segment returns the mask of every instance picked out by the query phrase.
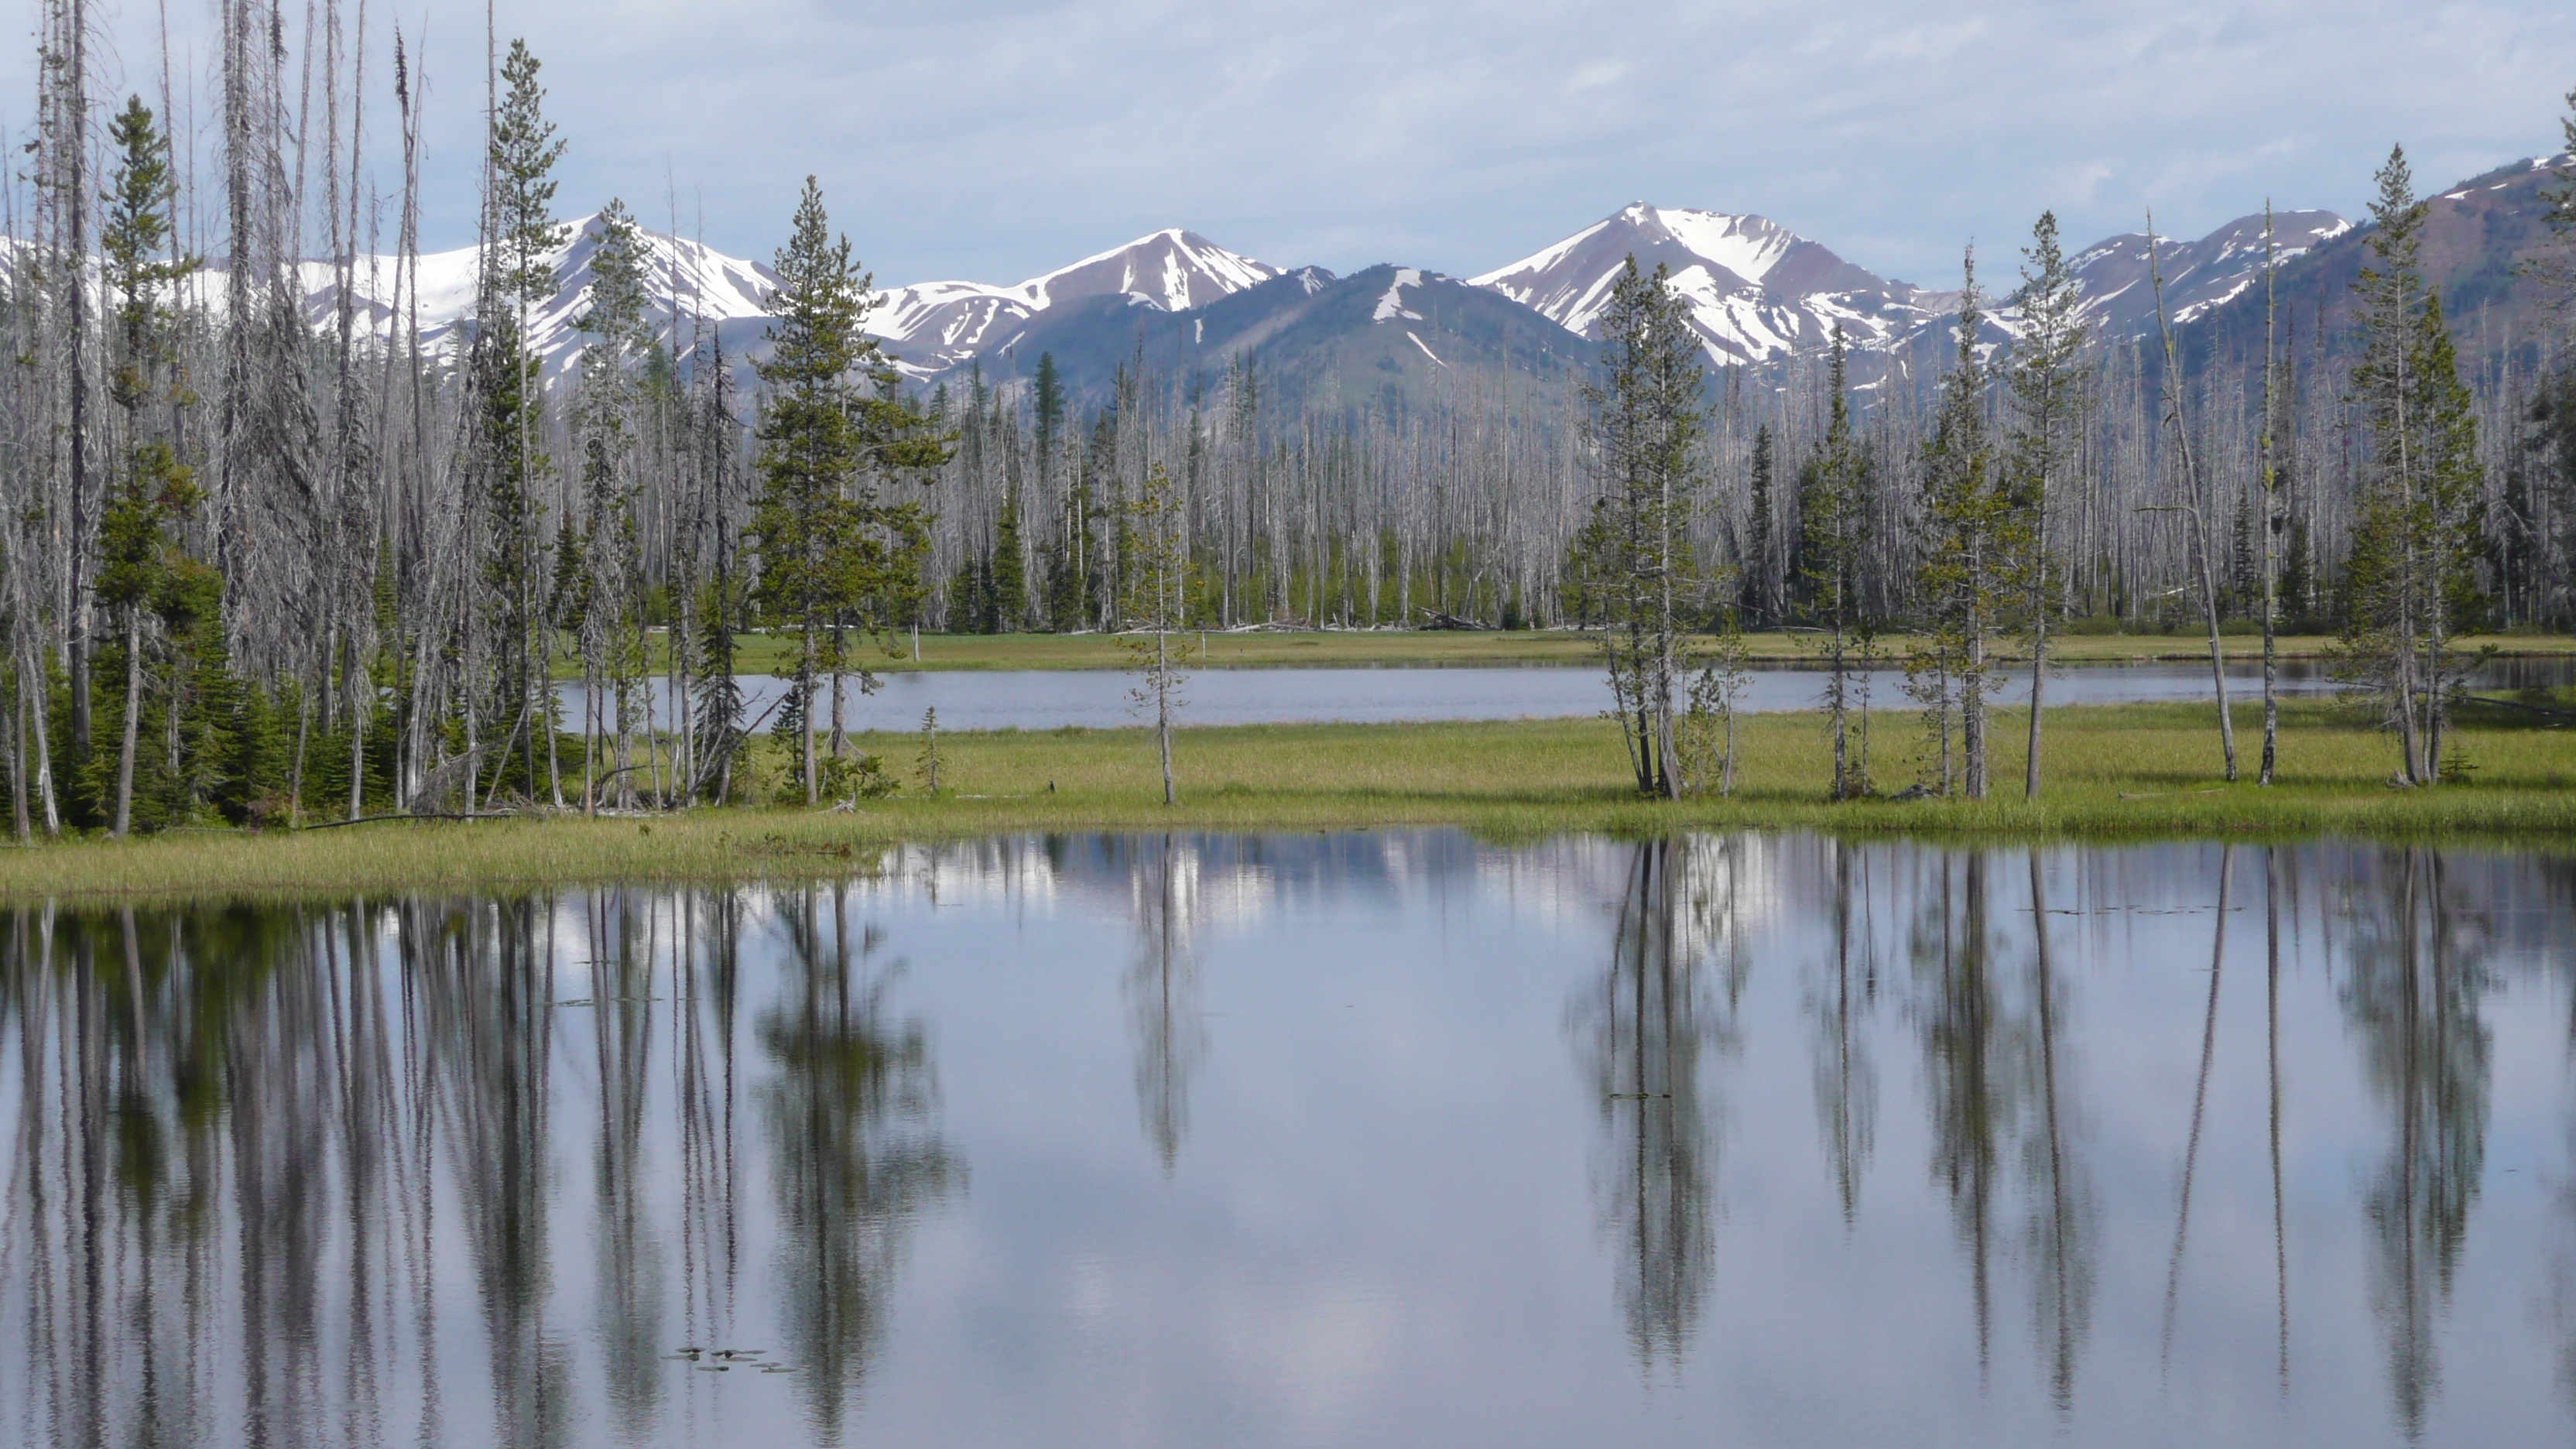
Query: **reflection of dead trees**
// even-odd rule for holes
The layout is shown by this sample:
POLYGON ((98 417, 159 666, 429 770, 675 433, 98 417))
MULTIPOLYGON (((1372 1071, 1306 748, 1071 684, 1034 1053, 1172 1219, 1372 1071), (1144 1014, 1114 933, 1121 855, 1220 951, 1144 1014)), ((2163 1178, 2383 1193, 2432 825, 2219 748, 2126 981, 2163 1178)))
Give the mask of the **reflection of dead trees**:
POLYGON ((255 1443, 447 1443, 472 1425, 475 1441, 532 1446, 565 1441, 573 1430, 569 1345, 545 1320, 555 1271, 548 1251, 555 1038, 598 1051, 596 1175, 602 1347, 612 1411, 640 1426, 669 1368, 660 1364, 663 1236, 654 1232, 643 1145, 658 1006, 646 1005, 662 931, 688 911, 667 994, 685 999, 680 1100, 684 1250, 692 1310, 730 1300, 734 1254, 731 1120, 735 896, 718 901, 712 966, 695 936, 693 899, 646 909, 612 893, 561 913, 541 902, 70 914, 26 910, 0 921, 0 1051, 15 1095, 0 1283, 12 1330, 0 1361, 0 1440, 105 1445, 195 1443, 220 1426, 255 1443), (491 1363, 490 1432, 480 1404, 453 1417, 441 1377, 440 1244, 464 1245, 491 1363), (584 919, 596 1013, 551 1010, 556 959, 580 960, 584 919), (384 1390, 399 1357, 417 1390, 417 1422, 387 1427, 384 1390))
POLYGON ((2028 1198, 2024 1239, 2032 1258, 2034 1335, 2046 1362, 2054 1400, 2061 1413, 2071 1410, 2075 1378, 2089 1324, 2098 1252, 2098 1213, 2082 1157, 2074 1141, 2075 1123, 2063 1037, 2064 984, 2059 979, 2050 932, 2044 870, 2035 851, 2030 860, 2030 895, 2034 927, 2031 1003, 2037 1050, 2028 1065, 2034 1077, 2037 1113, 2024 1144, 2024 1187, 2028 1198))
MULTIPOLYGON (((2225 962, 2225 944, 2233 869, 2233 844, 2222 844, 2208 986, 2192 1108, 2181 1175, 2176 1225, 2165 1288, 2160 1361, 2169 1365, 2178 1312, 2181 1276, 2187 1250, 2191 1210, 2206 1113, 2208 1089, 2214 1060, 2225 962)), ((2038 880, 2034 874, 2034 900, 2038 880)))
POLYGON ((238 1395, 222 1421, 275 1441, 309 1433, 356 1445, 381 1439, 376 1330, 395 1253, 377 1231, 392 1179, 385 1135, 394 1071, 388 1008, 343 912, 58 914, 50 909, 13 913, 0 935, 0 1017, 16 1026, 19 1081, 5 1233, 0 1231, 0 1298, 26 1313, 10 1339, 23 1357, 18 1427, 42 1443, 177 1444, 205 1437, 212 1395, 238 1395), (258 1223, 258 1232, 227 1232, 226 1223, 258 1223))
POLYGON ((2386 1338, 2393 1410, 2404 1433, 2419 1435, 2441 1379, 2433 1322, 2447 1298, 2481 1180, 2491 1065, 2481 1001, 2490 984, 2481 925, 2452 898, 2439 854, 2405 847, 2383 857, 2384 878, 2354 894, 2344 1010, 2362 1036, 2365 1071, 2391 1121, 2388 1149, 2364 1196, 2373 1252, 2372 1299, 2386 1338))
POLYGON ((545 1331, 544 1318, 552 1278, 547 1177, 551 1151, 552 913, 534 901, 518 900, 428 914, 421 937, 406 930, 403 943, 429 1052, 435 1055, 433 1082, 485 1324, 497 1430, 506 1445, 535 1446, 563 1443, 569 1428, 570 1359, 559 1340, 545 1331))
POLYGON ((627 1438, 641 1440, 652 1425, 664 1380, 661 1252, 646 1215, 643 1189, 644 1129, 652 1041, 656 913, 640 911, 633 891, 612 889, 588 895, 581 903, 592 1005, 589 1015, 597 1073, 599 1122, 593 1150, 594 1201, 593 1245, 599 1291, 594 1307, 596 1332, 603 1347, 605 1387, 611 1411, 627 1438))
POLYGON ((1703 1100, 1699 1069, 1708 1052, 1732 1047, 1731 1016, 1745 961, 1734 926, 1739 842, 1655 840, 1637 846, 1616 923, 1611 960, 1598 985, 1577 996, 1568 1019, 1586 1080, 1598 1095, 1609 1146, 1596 1177, 1597 1206, 1617 1245, 1616 1294, 1634 1351, 1647 1365, 1680 1359, 1689 1345, 1714 1273, 1713 1182, 1719 1113, 1703 1100), (1712 949, 1722 951, 1719 991, 1702 970, 1712 949))
POLYGON ((1874 1147, 1878 1081, 1865 1038, 1865 1020, 1875 1004, 1878 986, 1877 954, 1865 885, 1856 878, 1868 859, 1842 841, 1827 845, 1833 856, 1833 933, 1830 954, 1808 996, 1807 1007, 1813 1026, 1813 1074, 1820 1135, 1847 1229, 1856 1222, 1861 1182, 1874 1147))
POLYGON ((2034 1339, 2061 1411, 2069 1408, 2089 1321, 2097 1252, 2097 1217, 2075 1132, 2064 1017, 2064 993, 2049 936, 2044 873, 2035 857, 2031 866, 2031 910, 2036 927, 2026 981, 2007 968, 1996 923, 1988 859, 1973 855, 1942 859, 1913 930, 1912 947, 1924 993, 1921 1015, 1929 1103, 1933 1120, 1933 1172, 1951 1200, 1955 1229, 1970 1262, 1971 1304, 1981 1369, 1991 1355, 1996 1261, 2004 1226, 2017 1211, 2023 1224, 2017 1238, 2030 1274, 2034 1339))
POLYGON ((2268 1151, 2272 1193, 2275 1259, 2277 1340, 2276 1373, 2281 1391, 2286 1394, 2289 1380, 2289 1325, 2286 1244, 2286 1209, 2281 1135, 2282 1111, 2280 1056, 2280 1006, 2282 874, 2277 847, 2265 847, 2266 1004, 2266 1058, 2268 1110, 2268 1151))
POLYGON ((784 916, 796 996, 758 1022, 757 1037, 779 1070, 759 1096, 771 1140, 773 1186, 782 1225, 776 1263, 787 1347, 818 1438, 839 1443, 854 1395, 882 1338, 893 1282, 916 1212, 963 1182, 964 1168, 941 1140, 932 1121, 933 1080, 925 1031, 919 1021, 896 1021, 884 999, 901 967, 870 964, 880 940, 868 930, 853 956, 846 901, 838 887, 792 898, 784 916))
POLYGON ((735 1026, 740 984, 740 897, 724 890, 703 896, 693 893, 680 897, 679 957, 675 966, 675 1006, 681 1194, 679 1241, 685 1342, 698 1344, 730 1336, 738 1274, 735 1026))
POLYGON ((1929 984, 1921 1017, 1929 1103, 1933 1120, 1933 1173, 1950 1198, 1955 1230, 1970 1259, 1973 1314, 1981 1374, 1989 1359, 1992 1319, 1992 1275, 1999 1180, 1999 1135, 2012 1114, 2011 1077, 1998 1060, 2008 1048, 2001 1038, 2002 1005, 1989 961, 1994 947, 1987 918, 1987 861, 1974 854, 1963 862, 1941 858, 1935 889, 1914 926, 1913 945, 1918 978, 1929 984), (1964 868, 1964 892, 1957 880, 1964 868))
POLYGON ((1198 970, 1192 944, 1198 882, 1198 856, 1168 834, 1131 873, 1132 914, 1140 948, 1125 982, 1135 1043, 1135 1076, 1142 1127, 1166 1174, 1172 1173, 1188 1124, 1190 1078, 1206 1050, 1206 1036, 1198 1005, 1198 970))

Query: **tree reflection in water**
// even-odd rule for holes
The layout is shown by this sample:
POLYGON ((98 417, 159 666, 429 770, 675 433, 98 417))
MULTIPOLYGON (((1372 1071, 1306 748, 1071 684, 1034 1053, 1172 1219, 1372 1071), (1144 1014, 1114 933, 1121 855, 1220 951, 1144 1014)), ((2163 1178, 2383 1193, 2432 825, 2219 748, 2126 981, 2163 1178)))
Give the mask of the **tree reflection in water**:
POLYGON ((2490 1035, 2481 1010, 2490 985, 2484 920, 2455 896, 2440 852, 2410 846, 2388 851, 2348 898, 2347 974, 2340 994, 2347 1020, 2360 1037, 2365 1074, 2388 1121, 2390 1142, 2363 1195, 2371 1248, 2371 1299, 2385 1335, 2390 1390, 2398 1426, 2411 1437, 2420 1436, 2442 1377, 2433 1323, 2448 1296, 2480 1185, 2490 1086, 2490 1035))
POLYGON ((2017 1241, 2030 1275, 2034 1343, 2060 1413, 2071 1412, 2097 1273, 2098 1213, 2079 1140, 2065 1017, 2067 992, 2056 959, 2043 863, 2034 854, 2029 863, 2031 931, 2025 972, 2010 969, 2005 928, 1997 919, 1991 860, 1983 852, 1936 858, 1911 934, 1932 1132, 1934 1177, 1949 1198, 1955 1234, 1969 1259, 1971 1308, 1981 1373, 1991 1365, 1997 1257, 2017 1241), (2017 1213, 2021 1231, 2006 1236, 2017 1213))
POLYGON ((1135 1046, 1135 1082, 1143 1131, 1166 1175, 1172 1172, 1188 1129, 1190 1077, 1206 1052, 1206 1033, 1199 1008, 1198 969, 1193 944, 1201 861, 1197 849, 1168 834, 1143 844, 1129 874, 1130 917, 1138 939, 1138 951, 1124 982, 1135 1046))
MULTIPOLYGON (((639 896, 615 891, 569 898, 90 913, 18 910, 0 930, 0 1044, 15 1039, 6 1233, 0 1233, 0 1300, 14 1311, 12 1401, 0 1405, 0 1440, 67 1445, 492 1443, 518 1449, 565 1444, 580 1434, 573 1339, 553 1320, 559 1181, 557 1096, 597 1108, 590 1155, 593 1330, 607 1426, 624 1440, 647 1439, 674 1409, 672 1342, 729 1339, 739 1269, 735 1058, 741 894, 639 896), (488 1402, 461 1403, 440 1302, 441 1258, 461 1257, 479 1324, 488 1402), (677 1168, 677 1224, 655 1218, 655 1188, 677 1168), (387 1379, 401 1381, 411 1421, 389 1424, 387 1379), (665 1267, 675 1259, 682 1279, 675 1334, 665 1267), (677 1163, 655 1164, 653 1142, 668 1127, 677 1163), (652 1095, 673 1091, 676 1124, 658 1121, 652 1095)), ((930 1072, 922 1027, 890 1020, 872 941, 851 949, 842 901, 806 892, 791 904, 789 1001, 762 1017, 757 1036, 777 1075, 761 1091, 784 1232, 778 1269, 792 1356, 819 1435, 835 1438, 874 1344, 909 1212, 963 1177, 928 1125, 930 1072)))
POLYGON ((1737 1046, 1732 1017, 1750 966, 1738 913, 1746 838, 1652 840, 1636 845, 1617 912, 1611 957, 1598 982, 1575 997, 1568 1023, 1585 1080, 1598 1095, 1606 1143, 1595 1176, 1596 1208, 1616 1246, 1616 1297, 1634 1353, 1645 1366, 1679 1363, 1691 1342, 1714 1271, 1713 1183, 1723 1111, 1703 1099, 1702 1060, 1737 1046))
POLYGON ((964 1165, 945 1147, 932 1122, 934 1086, 923 1024, 894 1018, 885 997, 905 966, 876 961, 884 940, 874 926, 861 928, 854 952, 845 886, 781 891, 781 915, 789 956, 789 1004, 760 1017, 756 1036, 778 1072, 758 1093, 781 1229, 776 1259, 784 1337, 819 1441, 838 1444, 871 1356, 882 1340, 893 1283, 917 1210, 964 1183, 964 1165))
POLYGON ((1826 844, 1832 860, 1832 919, 1830 945, 1807 992, 1806 1009, 1811 1022, 1814 1088, 1822 1145, 1847 1230, 1856 1226, 1861 1186, 1875 1143, 1878 1084, 1865 1033, 1867 1018, 1877 1002, 1879 976, 1875 923, 1865 876, 1873 857, 1840 840, 1826 844))
MULTIPOLYGON (((903 1008, 898 953, 863 928, 877 885, 74 912, 17 908, 0 922, 0 1443, 78 1446, 829 1441, 855 1437, 918 1216, 963 1189, 965 1168, 942 1130, 928 1028, 903 1008), (681 1345, 765 1346, 795 1374, 701 1374, 681 1345)), ((2155 1389, 2152 1354, 2089 1355, 2097 1316, 2141 1346, 2177 1282, 2187 1309, 2172 1330, 2172 1384, 2225 1392, 2214 1358, 2272 1359, 2283 1414, 2366 1421, 2357 1436, 2456 1438, 2461 1425, 2527 1422, 2555 1371, 2576 1401, 2576 1189, 2557 1208, 2556 1242, 2513 1213, 2480 1225, 2509 1285, 2462 1271, 2490 1119, 2527 1133, 2528 1105, 2555 1077, 2507 1074, 2483 1013, 2489 992, 2543 978, 2576 1001, 2567 943, 2575 871, 2532 857, 2324 844, 2245 850, 2218 890, 2205 874, 2226 852, 2181 847, 2031 857, 1750 836, 1612 846, 1590 843, 1511 868, 1548 871, 1547 906, 1615 905, 1615 918, 1572 963, 1532 948, 1543 979, 1479 975, 1458 985, 1563 1026, 1597 1119, 1590 1210, 1614 1261, 1613 1298, 1632 1364, 1659 1378, 1698 1344, 1714 1313, 1722 1187, 1747 1180, 1755 1131, 1781 1134, 1786 1181, 1848 1230, 1793 1244, 1801 1254, 1902 1252, 1929 1226, 1932 1272, 1957 1284, 1933 1304, 1972 1329, 1981 1358, 2020 1367, 2093 1442, 2125 1431, 2105 1417, 2155 1389), (2088 1129, 2077 1053, 2079 991, 2137 1004, 2138 1025, 2082 1014, 2124 1079, 2180 1083, 2168 1103, 2102 1103, 2107 1129, 2088 1129), (1920 1092, 1929 1181, 1871 1177, 1882 1094, 1920 1092), (2096 1304, 2104 1219, 2096 1172, 2134 1185, 2131 1296, 2096 1304), (1785 1107, 1776 1117, 1725 1113, 1739 1038, 1769 1024, 1785 1107), (2336 1193, 2358 1160, 2351 1205, 2307 1209, 2303 1358, 2289 1386, 2292 1187, 2336 1193), (2186 1254, 2241 1237, 2268 1186, 2271 1263, 2246 1239, 2241 1291, 2209 1292, 2186 1254), (1895 998, 1923 1072, 1872 1063, 1874 1005, 1895 998), (1800 974, 1745 995, 1757 928, 1800 974), (2367 1090, 2331 1093, 2354 1047, 2367 1090), (2536 1326, 2495 1301, 2544 1293, 2536 1326), (2478 1366, 2443 1399, 2445 1361, 2478 1366), (2326 1367, 2359 1362, 2358 1379, 2330 1382, 2326 1367)), ((1167 1171, 1187 1145, 1194 1073, 1204 1074, 1196 930, 1235 881, 1219 842, 1129 838, 1049 869, 1133 929, 1093 963, 1120 972, 1130 1034, 1074 1045, 1108 1064, 1107 1153, 1150 1185, 1130 1122, 1167 1171)), ((1526 1012, 1477 995, 1425 1050, 1525 1052, 1526 1012)), ((1452 897, 1388 890, 1413 925, 1452 930, 1452 897)), ((1312 880, 1394 878, 1356 853, 1313 866, 1312 880)), ((1909 1352, 1964 1360, 1970 1332, 1925 1335, 1909 1352)), ((1312 951, 1302 915, 1278 923, 1280 960, 1312 951)), ((1857 1291, 1879 1313, 1916 1261, 1857 1291)), ((1079 1221, 1002 1225, 1041 1248, 1079 1221)), ((1229 1150, 1227 1171, 1299 1169, 1229 1150)))

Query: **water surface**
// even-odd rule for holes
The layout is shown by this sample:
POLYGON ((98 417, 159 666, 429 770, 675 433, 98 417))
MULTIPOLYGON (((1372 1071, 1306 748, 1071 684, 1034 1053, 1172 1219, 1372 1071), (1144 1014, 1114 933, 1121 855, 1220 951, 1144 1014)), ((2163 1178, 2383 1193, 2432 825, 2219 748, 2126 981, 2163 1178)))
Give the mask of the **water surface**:
MULTIPOLYGON (((1568 666, 1222 669, 1188 672, 1180 717, 1188 724, 1451 721, 1594 716, 1607 708, 1608 690, 1599 669, 1568 666)), ((879 690, 862 696, 853 677, 844 694, 844 727, 865 732, 918 729, 925 710, 936 708, 942 727, 957 729, 1111 728, 1135 725, 1147 716, 1134 699, 1135 677, 1115 670, 905 671, 882 675, 879 690)), ((2046 700, 2056 705, 2197 701, 2215 698, 2206 663, 2076 664, 2050 671, 2046 700)), ((1751 669, 1738 706, 1750 713, 1819 709, 1825 675, 1811 667, 1765 666, 1751 669)), ((2499 689, 2576 684, 2576 660, 2517 659, 2493 661, 2474 676, 2475 688, 2499 689)), ((1910 711, 1902 670, 1876 670, 1856 676, 1874 710, 1910 711)), ((2282 692, 2293 697, 2329 696, 2338 688, 2320 663, 2301 661, 2280 665, 2282 692)), ((787 690, 787 681, 766 675, 738 677, 751 715, 762 716, 787 690)), ((2260 666, 2230 665, 2229 695, 2240 702, 2260 699, 2260 666)), ((2008 706, 2027 702, 2027 671, 2003 675, 1995 698, 2008 706)), ((586 707, 578 685, 558 687, 567 720, 583 719, 586 707)), ((670 724, 666 692, 656 685, 657 723, 670 724)))
POLYGON ((1018 839, 898 855, 842 885, 121 912, 29 911, 0 919, 0 1119, 10 1150, 0 1280, 0 1443, 288 1445, 1311 1444, 2525 1444, 2576 1433, 2575 866, 2554 857, 2336 844, 1966 852, 1772 834, 1501 849, 1433 832, 1322 836, 1018 839))

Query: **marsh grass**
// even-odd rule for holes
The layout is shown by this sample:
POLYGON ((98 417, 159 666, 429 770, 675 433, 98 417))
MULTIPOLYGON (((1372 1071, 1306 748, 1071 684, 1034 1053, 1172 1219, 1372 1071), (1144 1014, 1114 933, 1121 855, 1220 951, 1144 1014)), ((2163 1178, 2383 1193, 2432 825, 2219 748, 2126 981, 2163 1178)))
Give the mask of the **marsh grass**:
MULTIPOLYGON (((1452 825, 1504 842, 1581 831, 1634 837, 1694 828, 1807 828, 1845 835, 2141 838, 2212 833, 2509 839, 2524 847, 2576 846, 2576 731, 2535 715, 2471 709, 2459 731, 2469 782, 2415 792, 2390 788, 2394 747, 2347 709, 2304 701, 2285 706, 2279 785, 2223 784, 2210 705, 2073 706, 2049 712, 2050 787, 2043 799, 1829 802, 1820 723, 1808 716, 1757 715, 1740 722, 1742 787, 1734 798, 1657 803, 1633 795, 1612 726, 1600 720, 1214 727, 1183 730, 1176 746, 1181 805, 1163 809, 1151 734, 1143 729, 963 732, 942 735, 942 795, 859 802, 846 813, 780 805, 696 810, 649 817, 392 822, 284 834, 182 833, 121 843, 85 840, 0 851, 0 897, 262 896, 488 890, 556 883, 805 878, 873 869, 889 845, 1015 833, 1163 830, 1292 831, 1452 825)), ((1874 720, 1873 778, 1889 793, 1915 778, 1910 719, 1882 714, 1874 720)), ((1998 727, 1997 778, 2018 779, 2020 731, 1998 727)), ((855 735, 857 748, 907 760, 913 736, 855 735)), ((757 772, 781 775, 785 751, 765 741, 757 772)), ((2249 739, 2258 721, 2247 705, 2237 725, 2249 739)))

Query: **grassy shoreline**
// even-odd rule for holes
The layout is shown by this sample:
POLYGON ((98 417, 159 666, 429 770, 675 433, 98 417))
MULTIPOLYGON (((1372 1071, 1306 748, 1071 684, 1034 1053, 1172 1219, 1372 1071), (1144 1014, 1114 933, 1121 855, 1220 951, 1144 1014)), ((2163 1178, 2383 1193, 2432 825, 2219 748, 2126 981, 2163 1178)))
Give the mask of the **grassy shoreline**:
MULTIPOLYGON (((1267 630, 1182 635, 1189 668, 1592 666, 1598 663, 1598 638, 1573 631, 1267 630)), ((1115 670, 1130 666, 1118 636, 1098 634, 923 635, 917 662, 906 635, 895 658, 871 648, 854 651, 855 660, 878 672, 1024 670, 1115 670)), ((2185 632, 2173 634, 2051 636, 2051 658, 2069 664, 2207 661, 2206 636, 2185 632)), ((1759 664, 1814 664, 1820 651, 1816 635, 1767 632, 1747 636, 1748 656, 1759 664)), ((737 669, 748 675, 792 670, 789 638, 764 634, 737 635, 737 669)), ((2492 644, 2506 657, 2557 658, 2576 656, 2576 636, 2516 635, 2464 641, 2464 648, 2492 644)), ((2287 636, 2278 641, 2281 657, 2297 663, 2321 660, 2335 641, 2325 636, 2287 636)), ((2255 634, 2224 636, 2221 650, 2230 660, 2259 661, 2262 641, 2255 634)), ((577 678, 568 656, 558 654, 558 678, 577 678)), ((1892 657, 1902 656, 1904 637, 1883 640, 1892 657)))
MULTIPOLYGON (((862 801, 847 814, 786 803, 640 817, 391 822, 288 833, 184 832, 123 843, 86 839, 0 850, 0 899, 93 901, 163 897, 269 897, 492 890, 613 881, 665 883, 824 876, 874 868, 889 847, 1011 834, 1104 831, 1304 831, 1451 826, 1500 841, 1582 832, 1637 836, 1684 830, 1772 828, 1965 840, 2146 839, 2209 834, 2487 839, 2533 848, 2576 850, 2576 732, 2535 717, 2468 721, 2461 730, 2470 783, 2414 792, 2386 786, 2394 749, 2348 711, 2305 700, 2285 706, 2279 785, 2267 790, 2251 784, 2260 723, 2252 705, 2236 717, 2246 783, 2223 784, 2211 705, 2073 706, 2048 711, 2049 786, 2041 802, 2022 801, 2019 713, 1999 719, 1995 799, 1827 803, 1822 727, 1813 716, 1751 716, 1740 725, 1741 784, 1735 798, 1662 803, 1635 798, 1612 727, 1595 719, 1452 724, 1241 726, 1184 729, 1176 746, 1182 805, 1163 809, 1149 735, 1138 729, 943 734, 941 797, 862 801)), ((1873 718, 1874 768, 1888 790, 1915 777, 1913 720, 1883 713, 1873 718)), ((856 737, 908 774, 916 744, 909 736, 856 737)), ((758 767, 774 781, 781 762, 774 751, 758 767)))

